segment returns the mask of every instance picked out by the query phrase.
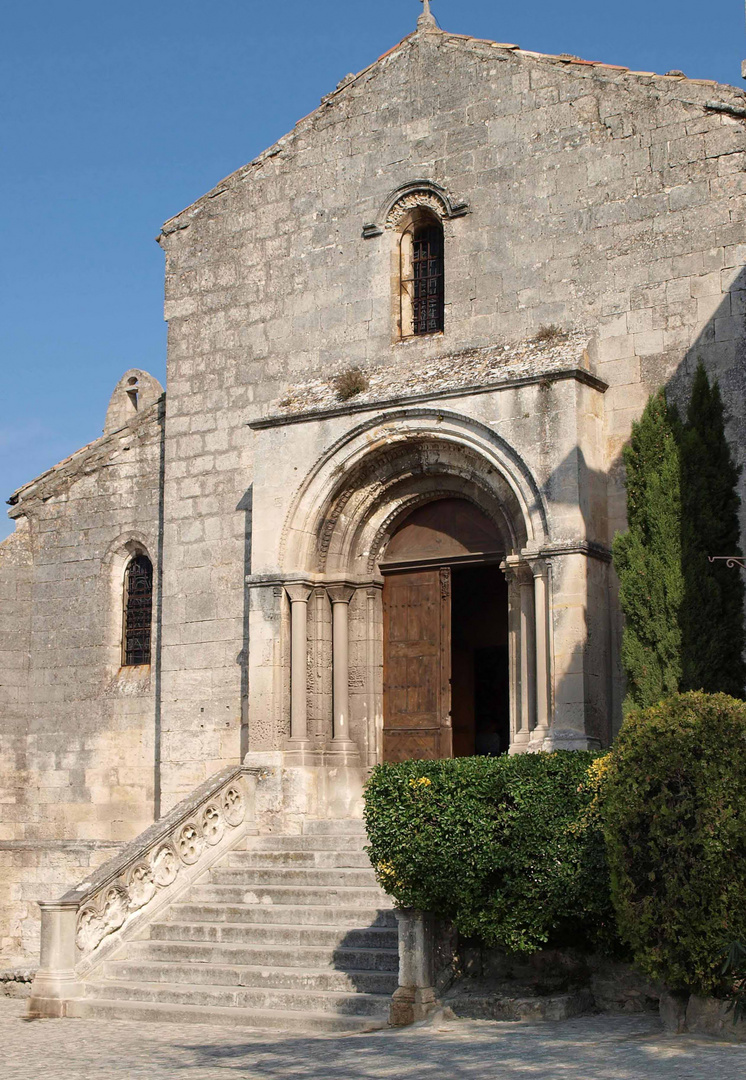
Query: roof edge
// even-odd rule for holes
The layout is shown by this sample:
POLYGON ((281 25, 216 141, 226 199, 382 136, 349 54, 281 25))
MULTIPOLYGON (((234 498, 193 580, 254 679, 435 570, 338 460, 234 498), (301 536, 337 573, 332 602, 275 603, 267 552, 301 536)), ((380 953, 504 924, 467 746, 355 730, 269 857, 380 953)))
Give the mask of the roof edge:
POLYGON ((47 489, 47 484, 57 477, 62 479, 66 469, 75 464, 85 461, 88 455, 98 450, 103 450, 107 443, 112 443, 126 432, 135 430, 149 422, 160 417, 166 397, 165 391, 160 397, 127 424, 116 430, 102 435, 75 451, 31 480, 15 489, 6 501, 10 509, 8 513, 11 518, 15 518, 23 512, 21 508, 40 497, 47 489))
POLYGON ((687 86, 709 88, 710 92, 719 91, 731 98, 731 102, 679 100, 707 111, 720 111, 741 118, 741 107, 746 118, 746 91, 732 85, 704 79, 692 79, 680 72, 661 73, 637 71, 626 66, 599 61, 590 61, 568 54, 548 54, 522 49, 518 44, 497 42, 468 35, 452 33, 428 26, 412 32, 356 74, 343 78, 336 88, 322 98, 319 106, 298 120, 292 128, 256 157, 219 181, 213 188, 164 222, 156 241, 161 244, 168 235, 189 227, 192 218, 214 199, 228 191, 232 185, 247 178, 250 173, 281 152, 291 143, 295 135, 343 93, 380 64, 419 37, 435 37, 456 43, 462 42, 508 52, 517 57, 566 66, 568 70, 594 68, 601 74, 606 71, 615 73, 615 77, 630 76, 647 85, 655 84, 672 87, 678 84, 687 86))

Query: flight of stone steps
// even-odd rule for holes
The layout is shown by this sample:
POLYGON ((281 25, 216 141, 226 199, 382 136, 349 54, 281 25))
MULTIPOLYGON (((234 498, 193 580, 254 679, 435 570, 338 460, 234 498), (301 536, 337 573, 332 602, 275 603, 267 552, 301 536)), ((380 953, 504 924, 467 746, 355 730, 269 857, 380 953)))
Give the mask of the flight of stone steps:
POLYGON ((398 984, 397 924, 390 900, 379 887, 364 848, 366 837, 361 821, 307 821, 303 834, 252 836, 222 859, 137 940, 129 941, 85 986, 85 995, 69 1003, 68 1015, 116 1019, 197 1022, 287 1031, 353 1031, 386 1026, 391 997, 398 984))

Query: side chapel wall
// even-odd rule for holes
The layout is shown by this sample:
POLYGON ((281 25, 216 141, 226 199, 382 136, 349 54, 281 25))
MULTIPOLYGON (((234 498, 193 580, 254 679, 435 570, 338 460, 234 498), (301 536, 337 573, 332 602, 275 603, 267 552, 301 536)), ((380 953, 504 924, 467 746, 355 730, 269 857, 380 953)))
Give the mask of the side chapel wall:
POLYGON ((133 549, 146 550, 157 567, 162 441, 162 403, 153 404, 132 423, 92 444, 23 490, 11 512, 17 518, 16 532, 0 545, 0 596, 2 603, 0 702, 0 970, 37 962, 40 899, 55 899, 152 822, 156 800, 156 742, 155 666, 121 668, 123 570, 133 549))

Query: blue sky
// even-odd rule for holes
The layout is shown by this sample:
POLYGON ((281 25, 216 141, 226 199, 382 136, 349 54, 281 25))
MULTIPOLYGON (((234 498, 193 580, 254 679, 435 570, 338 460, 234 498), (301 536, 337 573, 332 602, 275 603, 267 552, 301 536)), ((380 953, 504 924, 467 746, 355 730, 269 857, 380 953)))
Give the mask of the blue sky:
MULTIPOLYGON (((130 366, 144 367, 165 382, 166 332, 162 317, 163 259, 154 239, 164 221, 285 133, 349 72, 360 70, 413 29, 422 5, 416 0, 280 0, 272 5, 256 0, 131 0, 126 5, 89 0, 27 0, 4 7, 0 46, 2 242, 0 246, 0 345, 4 405, 0 422, 0 493, 4 500, 17 487, 100 434, 108 398, 119 376, 130 366)), ((743 0, 627 0, 623 5, 579 0, 511 4, 488 0, 431 0, 442 28, 552 53, 564 52, 660 73, 676 67, 693 76, 741 85, 740 62, 746 55, 743 0)), ((0 516, 0 538, 13 527, 0 516)))

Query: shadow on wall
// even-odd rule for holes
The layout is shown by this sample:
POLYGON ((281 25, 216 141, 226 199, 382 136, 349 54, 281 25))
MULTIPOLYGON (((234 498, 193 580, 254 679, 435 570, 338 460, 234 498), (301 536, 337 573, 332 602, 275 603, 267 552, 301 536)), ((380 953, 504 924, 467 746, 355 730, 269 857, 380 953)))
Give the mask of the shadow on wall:
MULTIPOLYGON (((699 363, 703 365, 711 384, 718 381, 725 409, 726 435, 734 459, 739 468, 738 491, 741 500, 740 515, 740 546, 743 550, 746 534, 746 268, 740 268, 724 294, 719 292, 681 303, 711 304, 711 312, 697 338, 687 349, 682 362, 678 347, 657 355, 640 358, 640 377, 652 395, 663 386, 669 403, 677 408, 682 419, 686 418, 694 377, 699 363)), ((699 554, 695 559, 689 558, 684 568, 685 586, 685 603, 699 602, 702 592, 702 575, 710 575, 726 591, 729 581, 740 585, 737 568, 713 567, 706 562, 706 554, 727 555, 735 552, 719 551, 699 554)), ((610 463, 608 475, 609 518, 610 542, 615 533, 626 529, 626 500, 624 462, 621 449, 610 463)), ((623 623, 618 597, 618 579, 612 566, 611 573, 611 604, 612 638, 616 640, 615 653, 618 662, 623 623)), ((661 312, 662 331, 670 333, 684 332, 683 319, 674 309, 679 305, 669 303, 666 309, 651 309, 661 312)), ((624 692, 623 677, 617 708, 619 720, 624 692)), ((682 491, 690 481, 682 469, 682 491)), ((686 551, 690 540, 684 535, 686 522, 681 536, 686 551)), ((705 278, 692 280, 704 282, 705 278)))
POLYGON ((248 668, 250 627, 249 616, 250 612, 249 591, 245 585, 246 578, 251 572, 252 517, 253 513, 253 486, 249 486, 239 502, 236 509, 244 513, 244 551, 243 574, 243 612, 242 649, 235 660, 240 667, 241 691, 240 761, 243 761, 249 749, 248 688, 248 668))
MULTIPOLYGON (((746 269, 740 269, 725 294, 712 295, 713 310, 693 344, 688 347, 682 362, 680 346, 656 355, 638 358, 640 378, 651 394, 664 387, 669 401, 685 418, 696 368, 701 361, 711 382, 718 380, 725 407, 727 437, 737 465, 742 466, 738 484, 741 500, 741 549, 745 547, 746 529, 746 269)), ((572 657, 562 657, 562 674, 554 686, 555 702, 562 702, 569 717, 578 695, 578 673, 582 672, 584 705, 592 705, 586 715, 586 732, 603 743, 617 732, 621 723, 625 684, 620 657, 623 623, 619 602, 619 582, 612 564, 608 569, 608 594, 591 596, 592 576, 586 581, 586 593, 582 601, 585 624, 584 644, 576 646, 572 657), (611 723, 591 704, 605 698, 610 702, 611 723), (603 619, 598 606, 606 604, 609 618, 603 619), (606 683, 606 694, 600 684, 606 683)), ((580 501, 586 535, 611 548, 614 533, 626 530, 625 473, 621 443, 606 471, 590 469, 579 446, 559 465, 547 482, 547 488, 562 492, 562 478, 570 472, 576 474, 588 498, 580 501), (599 530, 597 493, 602 491, 607 520, 605 528, 599 530)), ((675 341, 676 332, 685 333, 683 313, 676 313, 676 302, 652 311, 660 312, 661 330, 669 332, 675 341)), ((712 572, 704 557, 688 569, 688 599, 700 594, 700 575, 712 572)), ((741 571, 720 566, 714 573, 726 589, 729 576, 741 571)), ((618 394, 623 408, 624 385, 609 392, 618 394)), ((689 303, 707 303, 707 297, 689 303)), ((726 551, 711 554, 734 554, 726 551)))

